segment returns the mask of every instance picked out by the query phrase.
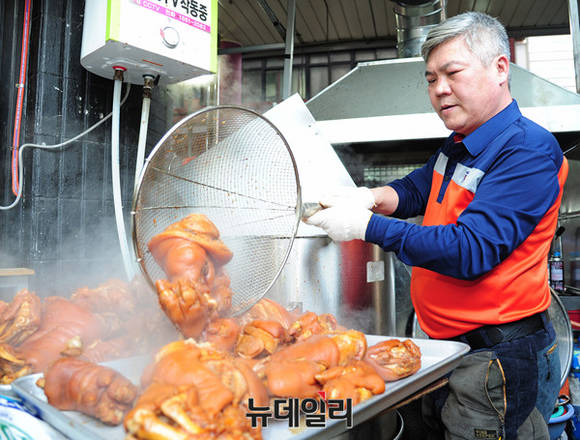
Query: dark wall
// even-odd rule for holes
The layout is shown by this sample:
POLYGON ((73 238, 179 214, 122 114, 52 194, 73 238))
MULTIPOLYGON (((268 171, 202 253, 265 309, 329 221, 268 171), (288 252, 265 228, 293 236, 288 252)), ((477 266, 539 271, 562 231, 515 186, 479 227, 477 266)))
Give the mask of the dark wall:
MULTIPOLYGON (((28 283, 39 295, 70 293, 70 289, 124 275, 116 233, 113 208, 110 159, 110 119, 88 135, 58 151, 29 149, 24 155, 23 199, 14 209, 0 211, 0 268, 27 267, 36 271, 28 283)), ((84 0, 33 0, 29 60, 20 142, 55 144, 62 142, 85 130, 112 110, 113 82, 87 72, 80 63, 84 0)), ((20 49, 25 0, 2 0, 0 4, 1 35, 0 46, 0 140, 0 200, 5 207, 15 199, 11 191, 10 170, 12 136, 20 59, 20 49)), ((141 86, 133 85, 127 101, 121 110, 120 160, 123 203, 128 233, 142 97, 141 86)), ((168 91, 157 87, 153 92, 147 149, 147 154, 169 127, 166 122, 168 91)))

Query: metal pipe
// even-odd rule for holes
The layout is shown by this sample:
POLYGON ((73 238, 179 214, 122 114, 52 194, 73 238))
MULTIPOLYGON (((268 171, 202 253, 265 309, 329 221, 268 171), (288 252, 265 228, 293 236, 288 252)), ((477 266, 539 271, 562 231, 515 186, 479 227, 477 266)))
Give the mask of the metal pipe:
POLYGON ((572 37, 573 51, 575 74, 576 93, 580 93, 580 0, 569 0, 569 9, 570 33, 572 37))
POLYGON ((283 85, 282 93, 283 100, 290 96, 292 81, 292 72, 293 58, 294 44, 295 24, 296 0, 288 0, 288 15, 286 37, 286 44, 284 58, 283 85))
POLYGON ((396 335, 396 309, 395 276, 394 257, 392 252, 385 253, 380 247, 375 245, 373 248, 372 261, 367 263, 367 282, 372 283, 372 298, 374 314, 374 333, 380 335, 396 335))
POLYGON ((395 277, 394 252, 387 252, 385 255, 385 280, 386 288, 384 292, 385 298, 385 307, 387 315, 386 326, 386 334, 391 335, 396 335, 396 300, 395 277))
POLYGON ((218 48, 218 55, 241 54, 270 51, 281 51, 285 49, 285 43, 272 43, 270 44, 266 44, 250 46, 238 47, 218 48))
POLYGON ((559 215, 559 219, 562 220, 567 220, 580 217, 580 211, 573 211, 575 212, 564 213, 559 215))
POLYGON ((399 58, 414 57, 421 55, 421 47, 427 36, 428 32, 445 18, 445 0, 409 1, 398 1, 392 0, 397 4, 394 9, 397 32, 397 49, 399 58))
POLYGON ((387 319, 387 315, 384 298, 385 282, 385 265, 383 260, 385 253, 379 246, 375 245, 373 247, 372 262, 367 262, 367 282, 372 283, 372 302, 374 314, 374 333, 378 335, 386 334, 386 327, 385 323, 387 319))
MULTIPOLYGON (((338 41, 332 42, 310 43, 306 44, 294 45, 294 52, 301 54, 312 54, 342 51, 355 50, 363 48, 366 49, 388 49, 396 47, 396 40, 389 38, 375 38, 377 39, 366 40, 338 41)), ((247 56, 256 55, 262 57, 283 55, 285 47, 285 43, 273 43, 269 44, 239 47, 219 48, 218 55, 243 54, 247 56)))
POLYGON ((152 94, 152 89, 154 86, 154 77, 151 75, 144 75, 143 95, 140 128, 138 142, 136 164, 135 168, 134 189, 136 191, 138 186, 139 178, 143 165, 145 157, 146 142, 150 109, 150 106, 152 94))

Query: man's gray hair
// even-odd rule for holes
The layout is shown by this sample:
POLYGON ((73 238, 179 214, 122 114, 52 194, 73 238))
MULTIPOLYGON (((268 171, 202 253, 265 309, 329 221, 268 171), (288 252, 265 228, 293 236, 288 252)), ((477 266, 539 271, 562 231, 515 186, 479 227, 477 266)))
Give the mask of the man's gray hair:
POLYGON ((454 38, 463 37, 468 47, 481 61, 483 65, 488 66, 496 56, 505 55, 510 60, 510 48, 507 33, 503 25, 496 19, 486 14, 478 12, 466 12, 447 19, 436 26, 429 32, 422 46, 421 53, 424 60, 427 61, 432 50, 443 43, 454 38))

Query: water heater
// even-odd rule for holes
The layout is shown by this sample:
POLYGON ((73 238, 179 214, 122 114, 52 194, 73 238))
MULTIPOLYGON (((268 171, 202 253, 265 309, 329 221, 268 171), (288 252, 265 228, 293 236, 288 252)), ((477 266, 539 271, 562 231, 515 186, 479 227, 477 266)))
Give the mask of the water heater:
POLYGON ((160 83, 174 83, 204 74, 215 73, 217 69, 217 0, 86 0, 81 53, 81 65, 91 72, 106 78, 113 79, 115 65, 126 69, 123 80, 135 84, 143 84, 143 75, 160 76, 160 83))

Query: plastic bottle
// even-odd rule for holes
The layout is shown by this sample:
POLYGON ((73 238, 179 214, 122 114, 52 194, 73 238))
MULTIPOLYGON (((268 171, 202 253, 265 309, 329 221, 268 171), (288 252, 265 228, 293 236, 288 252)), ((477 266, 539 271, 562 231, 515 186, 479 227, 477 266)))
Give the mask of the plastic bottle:
POLYGON ((549 258, 549 279, 550 285, 555 291, 560 292, 564 292, 564 263, 561 257, 561 253, 559 251, 555 251, 549 258))
POLYGON ((562 258, 562 245, 561 236, 565 229, 565 228, 561 226, 557 228, 552 245, 552 250, 548 259, 549 271, 549 281, 550 285, 556 292, 563 293, 565 289, 564 266, 564 262, 562 258))

